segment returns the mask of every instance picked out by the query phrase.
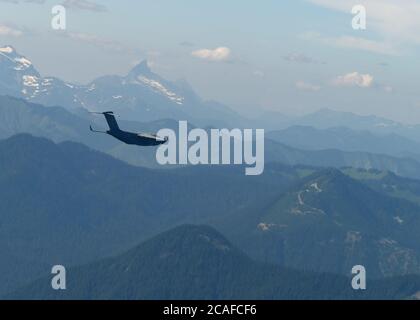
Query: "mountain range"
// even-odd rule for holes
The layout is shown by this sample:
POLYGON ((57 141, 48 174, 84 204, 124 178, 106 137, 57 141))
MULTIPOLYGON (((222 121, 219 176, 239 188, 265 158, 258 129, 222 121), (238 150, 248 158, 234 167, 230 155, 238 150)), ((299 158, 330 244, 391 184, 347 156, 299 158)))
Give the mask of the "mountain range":
POLYGON ((333 169, 318 169, 311 167, 292 167, 276 164, 268 164, 263 175, 254 177, 245 176, 241 167, 189 167, 171 170, 154 170, 130 166, 111 157, 76 143, 68 142, 57 144, 42 138, 36 138, 29 135, 17 135, 0 142, 0 192, 2 196, 0 235, 0 250, 4 262, 0 268, 1 294, 6 294, 49 273, 51 265, 63 264, 69 267, 93 262, 103 258, 118 255, 148 238, 180 224, 188 223, 212 225, 243 251, 257 261, 317 272, 330 272, 348 275, 350 265, 365 264, 369 269, 370 277, 396 276, 420 273, 419 258, 420 253, 418 232, 420 217, 420 206, 414 201, 398 194, 399 187, 405 187, 404 178, 394 182, 396 194, 390 194, 388 190, 373 189, 360 178, 350 178, 358 172, 343 172, 333 169))
POLYGON ((283 130, 272 131, 267 133, 267 137, 281 143, 301 149, 310 150, 320 150, 333 149, 345 151, 356 151, 390 155, 396 157, 404 157, 416 159, 420 159, 420 143, 415 141, 393 133, 378 135, 366 130, 362 131, 358 131, 347 127, 333 127, 324 129, 320 129, 309 126, 291 126, 283 130))
POLYGON ((243 116, 221 103, 213 101, 207 101, 199 97, 185 80, 170 81, 153 72, 145 59, 131 69, 125 76, 109 75, 100 77, 87 84, 82 85, 65 81, 53 76, 49 77, 42 76, 33 64, 30 59, 21 54, 10 44, 0 48, 0 95, 7 95, 20 98, 47 106, 61 106, 76 113, 84 110, 97 111, 103 111, 112 110, 121 115, 123 119, 145 122, 164 119, 186 120, 198 126, 233 127, 260 127, 269 130, 281 130, 291 126, 309 126, 320 129, 327 129, 333 127, 344 127, 357 131, 367 131, 381 135, 393 133, 420 143, 420 125, 407 125, 376 116, 362 116, 347 112, 336 111, 325 108, 313 113, 298 117, 284 115, 278 112, 270 111, 256 111, 243 116))
POLYGON ((152 72, 145 60, 137 65, 125 76, 104 76, 94 80, 88 84, 82 85, 67 82, 55 77, 45 77, 40 74, 30 60, 16 51, 12 46, 8 45, 0 49, 0 95, 8 95, 25 99, 30 102, 38 103, 47 106, 62 106, 74 112, 79 110, 102 111, 112 110, 127 119, 133 119, 139 121, 150 121, 170 118, 176 120, 186 120, 204 126, 212 125, 223 126, 231 126, 242 121, 239 115, 227 107, 217 102, 202 100, 185 81, 171 82, 152 72))
MULTIPOLYGON (((402 197, 392 196, 380 190, 374 190, 359 180, 355 180, 337 169, 323 169, 309 173, 286 191, 273 198, 262 206, 251 206, 214 225, 224 233, 233 237, 236 243, 241 243, 245 251, 254 257, 264 261, 281 264, 290 267, 344 274, 356 264, 361 264, 370 270, 370 277, 393 276, 403 274, 414 274, 420 272, 420 240, 418 233, 420 226, 420 208, 417 203, 402 197)), ((404 183, 394 185, 396 190, 400 187, 404 188, 404 183)))
POLYGON ((265 143, 265 156, 266 162, 277 162, 289 165, 303 165, 319 167, 331 167, 335 168, 352 167, 362 169, 377 169, 383 171, 390 171, 401 176, 420 179, 420 169, 419 162, 412 158, 403 158, 381 154, 377 154, 368 152, 354 151, 344 151, 336 149, 314 150, 310 150, 298 149, 266 138, 265 143))
POLYGON ((372 298, 401 299, 418 297, 420 266, 420 155, 420 125, 409 126, 375 116, 364 116, 327 109, 299 117, 284 116, 276 112, 255 112, 245 118, 222 104, 202 100, 185 81, 168 81, 151 70, 146 60, 122 76, 103 76, 83 86, 40 74, 29 59, 20 54, 11 46, 0 47, 0 191, 2 202, 0 213, 0 250, 2 257, 0 268, 0 295, 20 298, 85 299, 194 299, 259 298, 278 299, 368 299, 372 298), (89 126, 106 127, 103 117, 88 112, 114 110, 121 127, 130 131, 155 132, 162 128, 178 129, 178 120, 188 120, 190 127, 265 128, 265 170, 261 176, 244 176, 242 166, 158 166, 155 159, 155 149, 127 146, 108 136, 90 133, 89 126), (63 294, 50 291, 48 276, 54 264, 63 264, 69 268, 69 281, 76 285, 63 294), (360 295, 349 288, 349 272, 355 264, 363 264, 368 270, 370 290, 360 295))
POLYGON ((207 299, 217 300, 224 299, 296 299, 415 299, 420 283, 420 276, 403 277, 378 281, 370 281, 368 290, 357 291, 352 289, 350 278, 331 274, 297 271, 282 267, 256 262, 245 255, 215 230, 206 226, 184 225, 163 233, 118 256, 82 266, 71 268, 66 271, 68 284, 66 290, 51 290, 50 277, 45 277, 8 295, 7 299, 81 299, 85 300, 100 299, 120 299, 129 300, 160 299, 167 300, 194 299, 207 299))
POLYGON ((92 150, 80 144, 69 142, 57 144, 42 138, 35 138, 29 135, 17 135, 0 142, 0 192, 2 199, 0 234, 0 250, 4 263, 0 265, 0 291, 25 281, 26 277, 30 279, 44 270, 54 261, 61 261, 65 264, 74 265, 117 253, 166 228, 185 222, 195 223, 215 219, 267 198, 275 191, 283 190, 297 176, 294 171, 280 166, 274 167, 269 177, 248 177, 243 174, 243 167, 191 167, 174 170, 151 170, 139 167, 132 167, 109 156, 92 150))
MULTIPOLYGON (((56 142, 73 141, 82 143, 96 150, 107 153, 130 164, 153 168, 168 168, 158 165, 155 159, 156 148, 142 148, 124 145, 118 141, 104 135, 92 134, 88 128, 91 123, 101 127, 105 127, 104 120, 100 117, 94 116, 80 109, 78 113, 72 113, 61 107, 46 107, 17 98, 0 96, 0 138, 8 138, 15 134, 26 133, 50 139, 56 142)), ((320 150, 310 150, 298 149, 275 141, 268 138, 265 143, 265 162, 277 162, 289 165, 296 165, 300 164, 324 167, 334 167, 338 168, 351 166, 356 168, 386 170, 391 171, 402 176, 420 178, 420 163, 413 159, 358 151, 342 151, 338 149, 320 150)), ((177 132, 179 123, 171 119, 162 119, 150 122, 140 122, 119 120, 122 128, 134 131, 144 131, 155 132, 161 128, 170 128, 177 132)), ((194 127, 194 123, 190 123, 190 127, 194 127)))

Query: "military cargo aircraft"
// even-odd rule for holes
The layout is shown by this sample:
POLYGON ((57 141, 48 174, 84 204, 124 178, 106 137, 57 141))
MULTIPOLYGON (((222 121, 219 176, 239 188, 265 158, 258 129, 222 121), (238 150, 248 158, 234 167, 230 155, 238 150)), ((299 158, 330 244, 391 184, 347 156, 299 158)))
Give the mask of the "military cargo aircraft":
POLYGON ((166 138, 161 138, 155 134, 149 133, 139 133, 124 131, 120 129, 114 115, 113 111, 109 111, 105 112, 93 112, 91 113, 102 114, 104 115, 110 129, 106 131, 101 131, 93 129, 91 125, 89 129, 93 132, 102 133, 108 134, 121 141, 125 143, 130 145, 149 146, 155 146, 163 144, 169 140, 166 138))

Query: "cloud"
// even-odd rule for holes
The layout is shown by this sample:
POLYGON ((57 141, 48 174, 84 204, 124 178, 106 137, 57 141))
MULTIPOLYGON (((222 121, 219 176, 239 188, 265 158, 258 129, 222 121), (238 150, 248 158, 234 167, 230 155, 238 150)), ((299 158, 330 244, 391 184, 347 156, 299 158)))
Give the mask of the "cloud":
POLYGON ((261 78, 265 77, 265 73, 264 72, 260 70, 257 70, 253 72, 253 75, 257 77, 261 78))
POLYGON ((180 46, 187 47, 191 47, 195 46, 195 44, 191 42, 187 41, 183 41, 179 43, 180 46))
POLYGON ((105 50, 121 52, 130 51, 131 49, 127 48, 119 42, 112 40, 103 38, 99 36, 93 34, 73 32, 64 32, 55 34, 77 41, 82 42, 99 47, 105 50))
POLYGON ((384 91, 388 92, 389 93, 393 92, 394 90, 392 86, 387 85, 383 87, 384 91))
POLYGON ((310 91, 315 92, 320 90, 321 88, 321 86, 312 84, 311 83, 307 83, 303 81, 300 81, 296 82, 295 86, 300 90, 306 91, 310 91))
POLYGON ((19 0, 0 0, 0 2, 4 2, 16 4, 25 3, 44 4, 47 1, 45 0, 21 0, 23 1, 19 0))
POLYGON ((336 86, 345 87, 354 87, 367 88, 372 86, 374 81, 374 77, 372 75, 366 74, 361 74, 358 72, 353 72, 343 75, 341 75, 335 78, 332 83, 336 86))
POLYGON ((104 5, 88 0, 66 0, 63 2, 63 6, 67 8, 72 8, 81 10, 85 10, 97 12, 103 12, 107 11, 107 7, 104 5))
POLYGON ((9 25, 1 24, 0 25, 0 35, 3 36, 8 36, 19 37, 23 35, 24 33, 23 31, 15 27, 9 25))
POLYGON ((310 64, 314 63, 314 64, 318 63, 318 61, 301 53, 292 53, 283 57, 286 61, 305 64, 310 64))
POLYGON ((231 50, 229 48, 225 47, 217 47, 219 48, 211 49, 202 49, 194 51, 190 54, 193 56, 204 60, 211 61, 215 62, 226 61, 230 58, 231 54, 231 50))
POLYGON ((341 36, 343 37, 333 38, 327 40, 332 44, 339 47, 357 49, 371 52, 376 53, 388 55, 396 55, 399 51, 393 47, 393 45, 385 42, 375 41, 363 38, 348 36, 341 36))
POLYGON ((367 51, 379 54, 388 55, 398 55, 398 49, 396 49, 392 43, 387 43, 387 42, 371 40, 360 37, 347 36, 333 37, 325 37, 318 33, 314 32, 308 32, 301 35, 301 38, 308 40, 316 40, 324 43, 328 45, 343 48, 355 49, 360 50, 367 51))
MULTIPOLYGON (((420 44, 420 2, 417 0, 364 0, 362 4, 366 7, 367 13, 367 30, 371 29, 381 34, 383 39, 387 43, 412 44, 416 45, 420 44)), ((349 28, 351 21, 351 10, 356 3, 354 0, 306 0, 312 3, 333 10, 349 14, 349 28)))

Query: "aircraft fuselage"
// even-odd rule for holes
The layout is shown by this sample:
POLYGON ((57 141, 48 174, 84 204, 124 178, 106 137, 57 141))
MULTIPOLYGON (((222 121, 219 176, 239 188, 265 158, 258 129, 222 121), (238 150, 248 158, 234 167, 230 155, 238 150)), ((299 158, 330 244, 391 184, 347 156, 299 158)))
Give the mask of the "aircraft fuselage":
POLYGON ((160 145, 168 141, 164 139, 151 134, 139 134, 125 131, 121 130, 108 130, 107 133, 108 134, 121 141, 125 143, 130 145, 149 146, 155 146, 160 145))

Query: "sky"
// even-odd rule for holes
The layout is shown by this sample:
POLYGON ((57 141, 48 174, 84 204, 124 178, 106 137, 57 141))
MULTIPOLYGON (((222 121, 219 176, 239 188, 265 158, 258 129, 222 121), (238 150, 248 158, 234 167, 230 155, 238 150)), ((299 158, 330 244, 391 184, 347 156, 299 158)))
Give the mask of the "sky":
POLYGON ((110 74, 124 75, 138 62, 147 59, 153 71, 170 80, 185 79, 202 98, 219 101, 244 114, 252 114, 263 110, 276 111, 286 114, 299 115, 326 108, 364 114, 374 114, 407 123, 420 123, 420 0, 370 0, 364 1, 342 0, 253 0, 206 1, 202 0, 109 0, 105 1, 79 0, 0 0, 0 46, 8 44, 30 59, 43 76, 58 76, 67 81, 85 84, 97 77, 110 74), (352 7, 360 4, 367 8, 366 30, 352 29, 352 7), (66 9, 66 30, 51 29, 52 9, 54 5, 64 5, 66 9))

